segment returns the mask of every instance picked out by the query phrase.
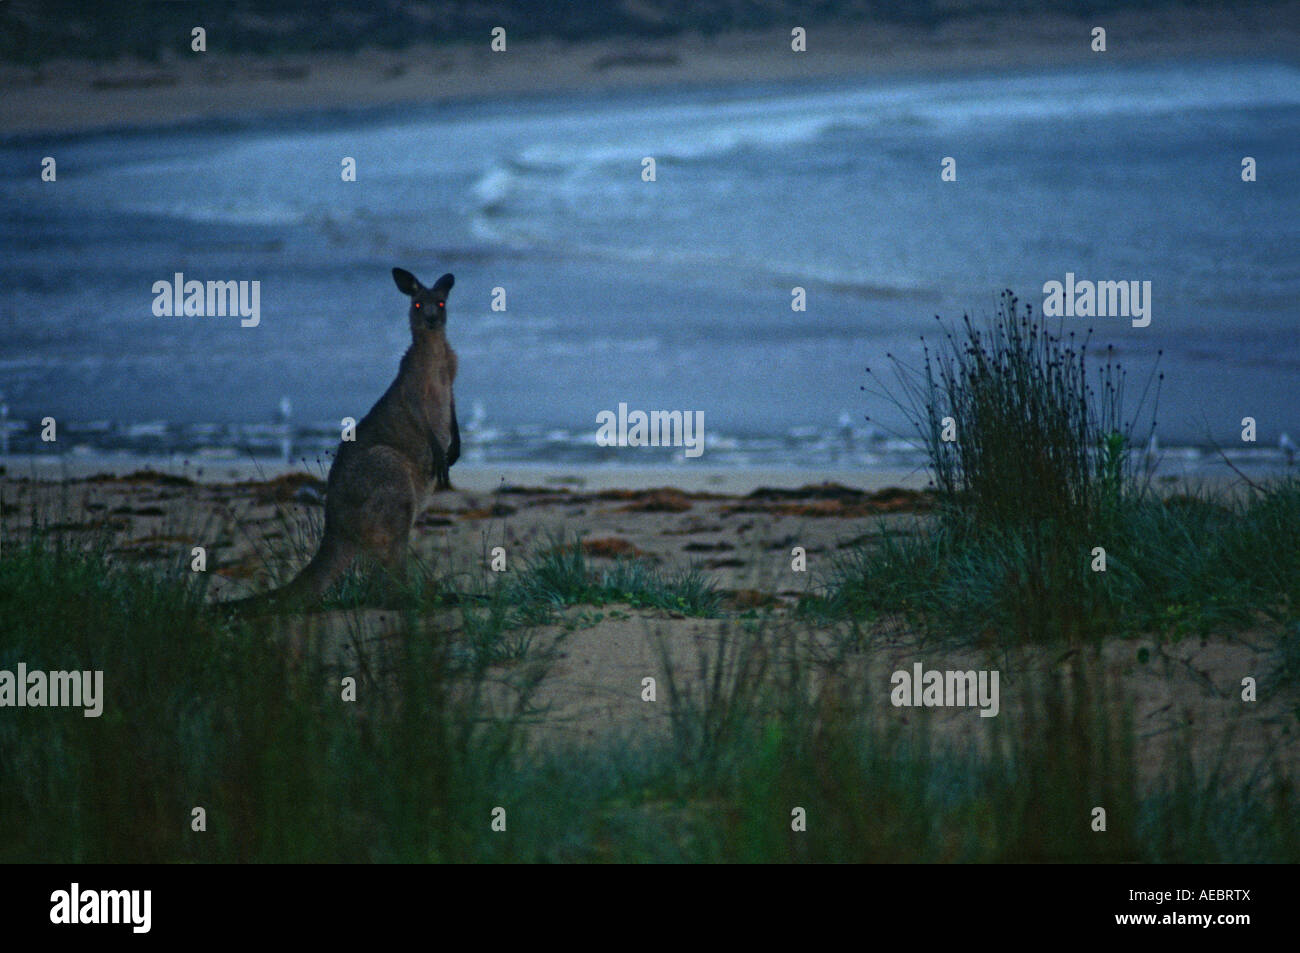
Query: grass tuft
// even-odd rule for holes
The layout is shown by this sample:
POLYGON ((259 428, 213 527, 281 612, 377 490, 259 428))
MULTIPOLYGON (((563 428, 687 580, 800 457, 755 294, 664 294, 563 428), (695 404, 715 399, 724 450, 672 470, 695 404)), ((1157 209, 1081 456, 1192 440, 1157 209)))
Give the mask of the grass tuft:
POLYGON ((1152 490, 1131 448, 1145 433, 1138 424, 1158 376, 1148 379, 1135 408, 1125 407, 1126 372, 1108 357, 1096 370, 1088 362, 1088 340, 1054 331, 1006 291, 995 317, 982 328, 966 317, 960 331, 946 329, 938 347, 926 346, 919 371, 895 362, 896 382, 885 392, 905 413, 928 453, 939 503, 935 518, 918 523, 918 533, 902 534, 883 529, 880 543, 858 547, 836 562, 821 593, 803 606, 806 618, 900 613, 951 635, 1013 643, 1079 639, 1117 632, 1151 631, 1176 638, 1225 626, 1295 619, 1300 591, 1300 481, 1292 479, 1221 498, 1203 492, 1163 498, 1152 490))

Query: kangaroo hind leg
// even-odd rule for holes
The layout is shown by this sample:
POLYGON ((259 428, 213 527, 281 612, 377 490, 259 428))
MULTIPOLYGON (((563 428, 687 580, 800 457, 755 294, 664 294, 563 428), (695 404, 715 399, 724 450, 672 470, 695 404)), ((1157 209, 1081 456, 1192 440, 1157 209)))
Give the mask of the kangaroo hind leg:
POLYGON ((404 582, 407 551, 410 531, 416 514, 417 496, 406 466, 382 448, 375 448, 367 462, 368 490, 356 511, 355 524, 357 535, 367 555, 382 566, 390 584, 401 588, 404 582))

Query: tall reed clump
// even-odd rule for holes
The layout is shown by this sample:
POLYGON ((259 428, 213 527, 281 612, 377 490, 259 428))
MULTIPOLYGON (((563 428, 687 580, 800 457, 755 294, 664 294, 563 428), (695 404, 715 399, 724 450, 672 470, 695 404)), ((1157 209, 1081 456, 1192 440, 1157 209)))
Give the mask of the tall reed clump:
MULTIPOLYGON (((947 328, 937 349, 924 345, 922 369, 911 373, 895 358, 899 388, 889 393, 907 413, 928 454, 938 492, 947 503, 946 516, 977 528, 1051 525, 1059 529, 1094 528, 1134 485, 1135 474, 1130 453, 1138 418, 1125 418, 1126 371, 1109 356, 1095 373, 1088 368, 1088 336, 1054 331, 1009 291, 1003 291, 994 318, 981 328, 965 315, 959 332, 947 328)), ((1147 402, 1145 390, 1136 412, 1147 402)))
POLYGON ((965 316, 959 329, 946 328, 937 347, 925 342, 921 368, 908 367, 892 355, 896 381, 878 392, 902 410, 926 450, 941 505, 937 569, 956 573, 936 581, 939 589, 956 584, 993 597, 991 609, 998 622, 1027 640, 1050 635, 1072 636, 1099 619, 1105 600, 1091 576, 1089 556, 1094 546, 1116 527, 1125 500, 1135 495, 1140 477, 1131 454, 1139 419, 1155 376, 1150 377, 1132 417, 1125 416, 1126 373, 1110 356, 1095 370, 1090 363, 1088 335, 1053 330, 1009 291, 1002 292, 994 318, 981 327, 965 316))

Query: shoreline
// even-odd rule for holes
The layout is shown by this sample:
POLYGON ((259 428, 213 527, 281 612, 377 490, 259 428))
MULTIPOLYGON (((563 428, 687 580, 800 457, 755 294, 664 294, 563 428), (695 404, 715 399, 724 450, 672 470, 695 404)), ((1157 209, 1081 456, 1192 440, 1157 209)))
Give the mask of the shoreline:
POLYGON ((936 29, 895 24, 808 24, 808 53, 791 53, 789 29, 728 33, 711 39, 692 34, 667 39, 614 38, 578 43, 512 37, 507 53, 491 53, 486 42, 472 47, 423 44, 399 50, 362 49, 352 54, 245 56, 219 53, 175 55, 158 63, 123 60, 107 63, 55 59, 36 68, 0 63, 0 122, 4 140, 160 126, 230 117, 433 104, 519 96, 749 82, 825 81, 861 77, 1015 68, 1030 69, 1077 64, 1104 56, 1106 63, 1266 56, 1296 63, 1300 40, 1300 1, 1271 8, 1227 11, 1177 8, 1115 12, 1084 19, 1053 14, 956 17, 936 29), (1097 24, 1107 29, 1107 53, 1092 52, 1089 32, 1097 24))
MULTIPOLYGON (((923 466, 740 466, 647 464, 610 466, 545 463, 465 463, 454 467, 452 492, 483 494, 507 488, 583 493, 619 490, 633 492, 666 489, 688 494, 712 494, 739 498, 761 489, 793 490, 830 485, 869 494, 895 488, 920 492, 932 486, 929 470, 923 466)), ((327 465, 299 460, 292 462, 254 458, 205 460, 183 455, 145 456, 123 454, 96 456, 16 455, 0 458, 0 487, 7 483, 58 485, 112 481, 131 482, 132 477, 176 479, 203 486, 274 482, 291 475, 302 475, 323 483, 328 473, 327 465)), ((1227 465, 1187 468, 1174 458, 1157 468, 1151 484, 1163 494, 1201 490, 1240 492, 1248 484, 1227 465)), ((1243 472, 1252 480, 1267 483, 1292 477, 1294 467, 1272 467, 1261 472, 1247 465, 1243 472)), ((439 495, 429 492, 425 502, 432 503, 439 495)))
MULTIPOLYGON (((452 475, 454 491, 488 493, 502 486, 584 491, 626 490, 639 491, 668 487, 688 493, 746 494, 762 487, 789 489, 832 483, 871 493, 891 487, 922 490, 930 480, 925 470, 894 468, 863 469, 758 467, 743 468, 654 465, 607 467, 512 463, 499 465, 457 464, 452 475)), ((0 483, 26 480, 43 483, 89 481, 97 477, 125 478, 141 472, 183 478, 205 485, 274 480, 289 474, 306 474, 324 480, 327 471, 305 463, 256 460, 198 460, 180 457, 145 457, 121 455, 74 458, 51 456, 11 456, 0 461, 0 483)))

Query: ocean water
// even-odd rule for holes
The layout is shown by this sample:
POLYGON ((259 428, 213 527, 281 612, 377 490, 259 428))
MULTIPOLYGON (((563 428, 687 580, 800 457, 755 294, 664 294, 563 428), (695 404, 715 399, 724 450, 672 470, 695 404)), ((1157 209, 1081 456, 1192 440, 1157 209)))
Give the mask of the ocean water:
POLYGON ((1112 344, 1138 390, 1156 364, 1164 374, 1157 414, 1160 444, 1193 458, 1214 442, 1240 448, 1241 418, 1256 417, 1261 455, 1300 427, 1300 70, 1272 62, 1193 63, 870 79, 795 85, 754 84, 317 113, 91 135, 0 139, 0 385, 12 452, 40 450, 38 420, 54 415, 66 452, 281 453, 280 405, 287 397, 293 454, 332 447, 341 417, 363 415, 389 384, 410 333, 389 269, 399 264, 427 280, 454 271, 448 333, 461 359, 456 392, 469 460, 642 464, 684 458, 681 451, 596 446, 597 414, 619 408, 704 412, 706 464, 825 466, 907 459, 904 423, 888 402, 860 389, 891 353, 913 362, 936 316, 989 315, 1003 287, 1039 307, 1044 282, 1066 278, 1151 281, 1151 325, 1139 329, 1127 317, 1065 318, 1067 330, 1093 330, 1093 352, 1112 344), (155 317, 152 285, 179 272, 188 279, 260 281, 260 324, 242 328, 238 317, 155 317), (57 182, 39 181, 40 160, 57 158, 57 182), (1258 181, 1241 181, 1242 157, 1255 157, 1258 181), (342 157, 356 159, 357 182, 341 181, 342 157), (942 158, 956 159, 957 181, 940 181, 942 158), (791 310, 793 287, 806 289, 807 311, 791 310), (642 181, 643 157, 656 159, 656 181, 642 181), (495 288, 505 289, 505 311, 492 309, 495 288))

